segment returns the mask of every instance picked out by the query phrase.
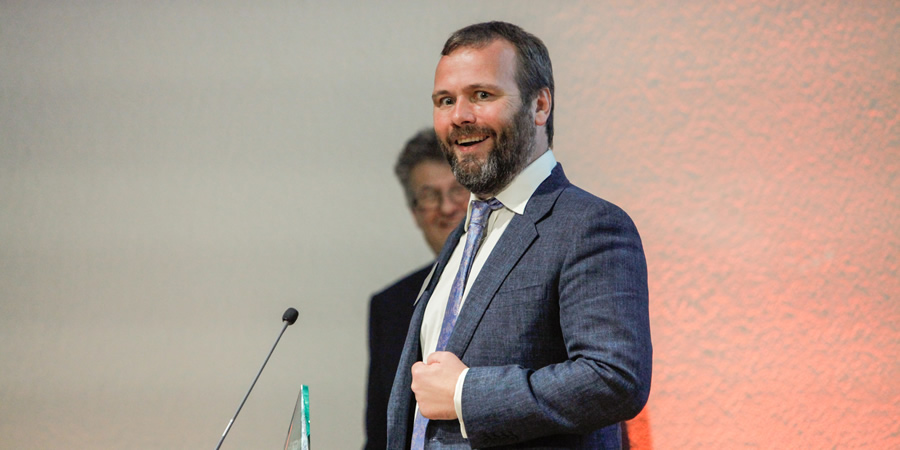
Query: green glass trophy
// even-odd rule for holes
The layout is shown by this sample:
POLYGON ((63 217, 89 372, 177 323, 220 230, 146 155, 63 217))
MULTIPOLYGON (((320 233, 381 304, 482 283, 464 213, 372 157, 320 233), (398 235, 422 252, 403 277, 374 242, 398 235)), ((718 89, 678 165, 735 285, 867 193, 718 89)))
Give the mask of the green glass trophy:
POLYGON ((309 450, 310 446, 309 391, 307 385, 302 385, 297 399, 290 425, 285 445, 285 450, 309 450))

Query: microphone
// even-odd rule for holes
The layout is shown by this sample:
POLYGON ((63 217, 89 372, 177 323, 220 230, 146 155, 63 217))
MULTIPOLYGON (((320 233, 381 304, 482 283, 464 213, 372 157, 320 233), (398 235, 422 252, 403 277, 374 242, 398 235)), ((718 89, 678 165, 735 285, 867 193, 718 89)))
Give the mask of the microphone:
POLYGON ((298 311, 294 308, 290 307, 284 313, 282 319, 285 323, 274 344, 258 372, 242 401, 231 419, 227 425, 215 449, 219 450, 227 435, 231 427, 251 392, 274 350, 287 327, 295 323, 299 315, 298 311))
POLYGON ((293 325, 296 321, 299 315, 298 311, 294 308, 288 308, 284 313, 282 319, 283 321, 287 322, 286 326, 293 325))

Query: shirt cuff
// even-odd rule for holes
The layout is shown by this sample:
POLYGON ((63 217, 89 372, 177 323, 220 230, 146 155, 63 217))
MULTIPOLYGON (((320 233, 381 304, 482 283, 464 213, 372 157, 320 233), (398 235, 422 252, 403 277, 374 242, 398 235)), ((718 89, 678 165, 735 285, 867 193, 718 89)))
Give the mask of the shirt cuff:
POLYGON ((462 391, 464 380, 469 368, 465 368, 461 373, 458 378, 455 389, 453 398, 454 402, 454 406, 459 422, 461 434, 464 439, 467 439, 467 434, 466 432, 462 414, 462 406, 461 402, 462 396, 462 391))

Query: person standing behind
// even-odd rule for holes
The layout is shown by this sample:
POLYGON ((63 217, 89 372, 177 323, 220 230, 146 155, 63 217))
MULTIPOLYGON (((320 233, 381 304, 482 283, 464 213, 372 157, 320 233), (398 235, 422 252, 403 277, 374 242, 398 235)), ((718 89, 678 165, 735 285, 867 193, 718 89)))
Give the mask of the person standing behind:
MULTIPOLYGON (((367 391, 365 450, 386 449, 386 414, 389 395, 413 310, 415 300, 432 266, 430 262, 424 267, 410 274, 372 296, 369 307, 369 352, 370 358, 367 391)), ((409 140, 401 151, 395 166, 395 173, 404 191, 408 207, 427 244, 435 255, 440 250, 449 234, 465 217, 469 193, 454 177, 445 157, 440 150, 433 127, 420 131, 409 140)))
POLYGON ((554 85, 549 53, 541 40, 517 26, 502 22, 487 22, 457 30, 444 45, 435 73, 432 97, 435 132, 457 178, 474 195, 465 221, 449 236, 414 311, 388 406, 388 446, 392 449, 463 449, 488 447, 546 449, 622 449, 620 423, 637 415, 646 403, 650 388, 652 357, 648 303, 647 268, 641 241, 634 223, 622 209, 571 184, 552 152, 554 85))

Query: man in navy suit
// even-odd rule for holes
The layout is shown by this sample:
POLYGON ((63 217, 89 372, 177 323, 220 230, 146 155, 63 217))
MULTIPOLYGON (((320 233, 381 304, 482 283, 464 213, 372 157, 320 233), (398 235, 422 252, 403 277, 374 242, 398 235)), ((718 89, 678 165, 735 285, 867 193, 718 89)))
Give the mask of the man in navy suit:
MULTIPOLYGON (((436 254, 440 250, 449 234, 461 222, 465 215, 469 193, 455 178, 440 148, 433 127, 419 132, 406 143, 395 164, 395 173, 403 188, 408 206, 430 249, 436 254)), ((366 418, 366 450, 386 449, 386 416, 388 400, 416 298, 433 264, 428 265, 412 273, 371 297, 369 312, 369 352, 370 358, 367 393, 366 418)))
POLYGON ((621 209, 570 184, 552 152, 554 87, 549 53, 540 39, 512 24, 492 21, 463 28, 448 38, 436 70, 432 98, 435 131, 457 179, 472 192, 472 199, 503 203, 489 215, 464 286, 461 307, 450 301, 462 290, 455 281, 466 242, 473 205, 464 222, 450 235, 417 301, 396 375, 388 408, 388 449, 419 448, 412 434, 424 428, 424 448, 441 449, 496 448, 576 449, 621 448, 620 422, 636 416, 646 403, 650 387, 652 352, 650 339, 646 264, 640 237, 631 219, 621 209), (459 311, 445 347, 437 352, 446 315, 453 319, 453 311, 459 311))

